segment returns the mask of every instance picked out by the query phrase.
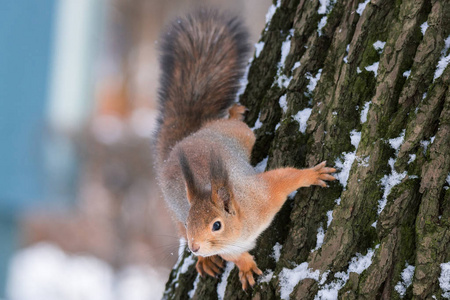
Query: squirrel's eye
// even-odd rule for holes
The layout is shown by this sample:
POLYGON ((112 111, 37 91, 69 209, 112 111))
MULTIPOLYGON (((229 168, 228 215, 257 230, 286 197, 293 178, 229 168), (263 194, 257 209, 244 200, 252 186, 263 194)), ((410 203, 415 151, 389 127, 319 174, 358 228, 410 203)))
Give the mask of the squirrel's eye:
POLYGON ((216 231, 220 230, 221 226, 221 223, 218 221, 217 221, 213 224, 212 231, 216 231))

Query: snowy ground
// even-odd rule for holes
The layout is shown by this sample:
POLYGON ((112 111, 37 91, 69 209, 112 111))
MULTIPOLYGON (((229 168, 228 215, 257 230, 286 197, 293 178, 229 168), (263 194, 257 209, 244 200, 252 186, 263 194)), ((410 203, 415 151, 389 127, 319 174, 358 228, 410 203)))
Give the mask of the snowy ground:
POLYGON ((148 266, 129 266, 119 272, 114 272, 110 265, 94 257, 69 255, 54 245, 41 243, 20 251, 11 259, 7 285, 7 300, 14 300, 145 300, 160 299, 164 290, 164 285, 167 278, 148 266))

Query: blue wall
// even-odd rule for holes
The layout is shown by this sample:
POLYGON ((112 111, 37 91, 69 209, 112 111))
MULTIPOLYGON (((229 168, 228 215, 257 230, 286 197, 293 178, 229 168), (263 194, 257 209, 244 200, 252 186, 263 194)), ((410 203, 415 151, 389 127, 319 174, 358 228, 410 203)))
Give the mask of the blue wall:
POLYGON ((22 208, 43 199, 45 192, 43 181, 42 150, 41 138, 45 133, 45 122, 44 118, 50 67, 52 28, 55 9, 55 0, 16 0, 12 1, 1 1, 0 10, 0 297, 4 297, 4 289, 7 261, 15 246, 16 232, 15 224, 17 215, 22 208))

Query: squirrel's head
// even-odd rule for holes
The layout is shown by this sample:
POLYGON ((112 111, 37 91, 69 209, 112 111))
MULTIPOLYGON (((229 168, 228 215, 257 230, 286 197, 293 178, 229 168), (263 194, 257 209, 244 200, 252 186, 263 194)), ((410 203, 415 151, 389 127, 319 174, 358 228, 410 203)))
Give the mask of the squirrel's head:
POLYGON ((180 152, 180 163, 186 185, 187 197, 190 204, 190 209, 186 224, 185 223, 189 249, 196 255, 205 256, 209 256, 217 254, 235 252, 239 253, 243 251, 235 244, 240 235, 241 229, 241 224, 239 216, 239 207, 234 197, 233 190, 228 175, 227 171, 221 157, 211 151, 210 164, 210 186, 206 187, 199 186, 196 182, 184 152, 180 152))

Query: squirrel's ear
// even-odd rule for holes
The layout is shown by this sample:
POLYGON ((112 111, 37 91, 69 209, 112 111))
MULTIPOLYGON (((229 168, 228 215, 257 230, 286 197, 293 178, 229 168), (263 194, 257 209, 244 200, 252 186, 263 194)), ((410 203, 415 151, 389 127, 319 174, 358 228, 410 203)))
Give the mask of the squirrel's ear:
POLYGON ((220 156, 217 155, 213 152, 211 152, 210 166, 211 186, 211 195, 212 201, 215 205, 224 209, 228 213, 232 214, 236 214, 236 210, 237 208, 234 199, 234 197, 231 186, 229 182, 228 173, 224 164, 220 156))
POLYGON ((186 186, 187 196, 189 203, 191 203, 191 199, 196 198, 194 197, 199 197, 204 194, 199 188, 195 181, 195 179, 192 172, 185 154, 182 150, 179 153, 179 160, 181 168, 184 178, 186 186))

